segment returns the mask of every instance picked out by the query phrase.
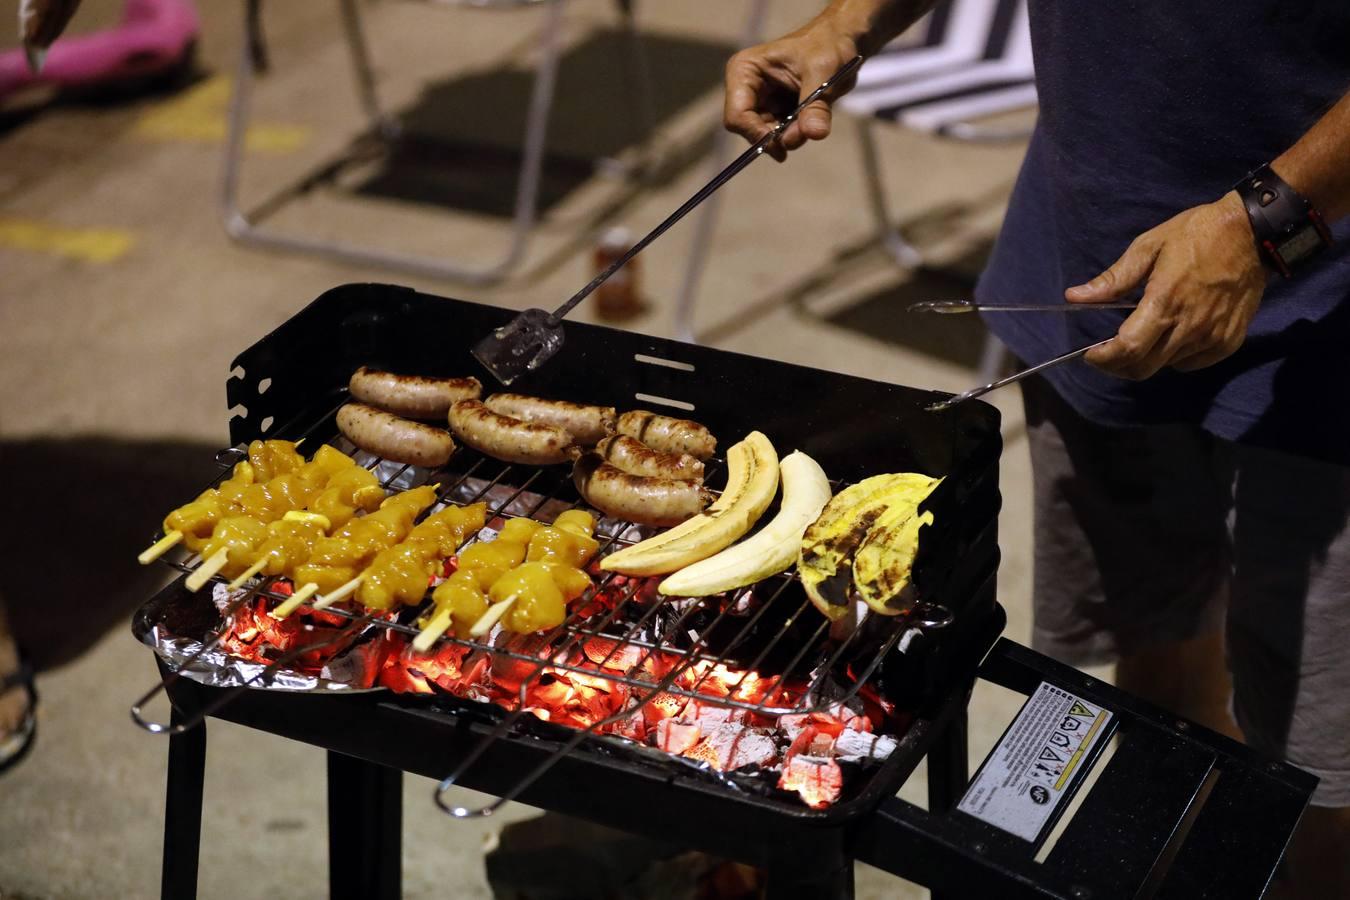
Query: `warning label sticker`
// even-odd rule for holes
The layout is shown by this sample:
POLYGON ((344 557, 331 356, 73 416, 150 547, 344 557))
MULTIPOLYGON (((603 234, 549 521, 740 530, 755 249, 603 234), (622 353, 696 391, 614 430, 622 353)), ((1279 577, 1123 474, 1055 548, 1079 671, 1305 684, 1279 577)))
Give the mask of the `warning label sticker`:
POLYGON ((1034 841, 1063 799, 1076 777, 1083 774, 1083 761, 1107 729, 1112 713, 1048 683, 1042 683, 1027 701, 1010 727, 988 758, 958 805, 957 809, 1026 840, 1034 841))

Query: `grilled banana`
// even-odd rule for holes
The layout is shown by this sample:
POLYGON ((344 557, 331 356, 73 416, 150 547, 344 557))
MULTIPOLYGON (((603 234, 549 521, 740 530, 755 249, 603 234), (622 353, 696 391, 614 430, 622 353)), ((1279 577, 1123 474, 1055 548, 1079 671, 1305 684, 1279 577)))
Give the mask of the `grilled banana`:
POLYGON ((769 439, 760 432, 753 432, 727 450, 728 484, 721 497, 702 513, 660 534, 604 558, 601 562, 601 569, 632 575, 653 575, 670 573, 718 553, 747 533, 759 519, 776 494, 779 478, 778 456, 769 439))
POLYGON ((856 552, 852 568, 853 582, 860 598, 873 610, 882 615, 897 615, 913 605, 905 602, 905 589, 911 584, 911 572, 918 545, 920 527, 933 521, 932 512, 926 512, 920 515, 914 507, 907 504, 897 504, 883 512, 856 552))
POLYGON ((847 613, 852 584, 851 559, 886 509, 897 506, 913 511, 938 483, 938 479, 915 473, 898 473, 870 477, 843 490, 828 503, 819 518, 807 528, 801 542, 798 563, 799 575, 808 596, 822 613, 833 620, 847 613))
POLYGON ((787 569, 797 556, 803 531, 815 520, 830 498, 831 490, 827 476, 816 461, 802 452, 794 452, 782 460, 780 467, 783 494, 780 510, 772 520, 752 537, 703 560, 681 569, 661 582, 658 592, 668 595, 699 597, 719 593, 748 585, 787 569))

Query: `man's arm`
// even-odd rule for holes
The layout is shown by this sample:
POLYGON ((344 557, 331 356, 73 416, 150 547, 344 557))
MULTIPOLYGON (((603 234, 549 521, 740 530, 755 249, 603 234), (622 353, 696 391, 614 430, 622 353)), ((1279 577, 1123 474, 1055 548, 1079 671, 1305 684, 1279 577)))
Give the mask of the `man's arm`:
MULTIPOLYGON (((1138 237, 1112 266, 1088 283, 1067 289, 1065 296, 1070 302, 1095 303, 1121 298, 1142 283, 1146 284, 1139 308, 1126 319, 1112 342, 1087 354, 1087 361, 1112 374, 1135 379, 1147 378, 1167 365, 1186 372, 1212 365, 1234 353, 1241 345, 1264 292, 1267 278, 1243 203, 1234 191, 1216 201, 1189 209, 1138 237)), ((1271 163, 1272 170, 1316 206, 1329 223, 1350 213, 1350 94, 1346 95, 1288 150, 1271 163)))
MULTIPOLYGON (((737 52, 727 63, 724 123, 728 129, 754 142, 847 61, 859 54, 872 55, 936 4, 937 0, 836 0, 804 26, 779 39, 737 52)), ((807 141, 824 139, 830 133, 831 117, 829 101, 822 100, 810 105, 767 151, 780 161, 807 141)))

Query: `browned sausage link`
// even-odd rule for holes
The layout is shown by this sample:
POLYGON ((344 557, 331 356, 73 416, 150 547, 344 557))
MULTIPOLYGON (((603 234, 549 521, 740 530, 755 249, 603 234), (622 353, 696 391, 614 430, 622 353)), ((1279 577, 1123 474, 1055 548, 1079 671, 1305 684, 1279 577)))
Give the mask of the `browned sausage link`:
POLYGON ((635 438, 620 433, 604 439, 596 447, 596 452, 612 465, 630 474, 701 482, 704 474, 704 463, 687 453, 673 454, 654 450, 635 438))
POLYGON ((713 495, 696 482, 635 475, 621 471, 594 452, 587 452, 578 457, 573 472, 574 483, 585 501, 609 516, 647 525, 670 526, 678 524, 700 513, 711 500, 713 495))
POLYGON ((699 459, 709 459, 716 449, 716 439, 705 426, 696 422, 659 415, 645 410, 632 410, 620 416, 617 423, 619 433, 631 436, 657 450, 669 453, 687 453, 699 459))
POLYGON ((349 386, 353 398, 401 416, 423 419, 444 419, 454 402, 464 399, 478 399, 482 394, 482 384, 474 377, 450 378, 397 374, 362 366, 352 375, 349 386))
POLYGON ((485 454, 504 461, 534 465, 543 465, 564 462, 572 458, 576 450, 570 434, 561 428, 528 422, 494 412, 478 400, 461 400, 452 405, 448 418, 451 430, 464 443, 485 454))
POLYGON ((495 412, 530 422, 562 428, 570 433, 579 444, 592 445, 614 431, 616 412, 614 408, 574 403, 570 401, 545 399, 512 393, 495 393, 485 401, 485 405, 495 412))
POLYGON ((337 419, 339 430, 357 447, 389 460, 434 468, 444 465, 454 452, 455 445, 451 435, 441 429, 419 422, 410 421, 361 403, 348 403, 338 410, 337 419))

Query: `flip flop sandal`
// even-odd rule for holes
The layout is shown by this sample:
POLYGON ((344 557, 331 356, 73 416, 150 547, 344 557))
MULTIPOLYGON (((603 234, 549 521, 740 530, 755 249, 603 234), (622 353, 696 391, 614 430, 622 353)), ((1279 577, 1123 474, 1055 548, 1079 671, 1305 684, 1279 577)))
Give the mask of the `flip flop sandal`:
POLYGON ((0 775, 19 763, 31 749, 36 738, 37 724, 36 716, 38 697, 34 684, 34 673, 31 665, 20 652, 20 663, 16 671, 0 678, 0 697, 13 689, 22 688, 26 691, 28 699, 28 711, 18 728, 8 736, 0 736, 0 775))

